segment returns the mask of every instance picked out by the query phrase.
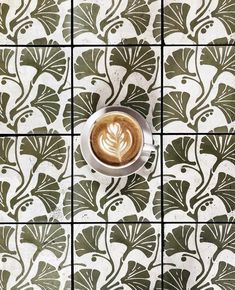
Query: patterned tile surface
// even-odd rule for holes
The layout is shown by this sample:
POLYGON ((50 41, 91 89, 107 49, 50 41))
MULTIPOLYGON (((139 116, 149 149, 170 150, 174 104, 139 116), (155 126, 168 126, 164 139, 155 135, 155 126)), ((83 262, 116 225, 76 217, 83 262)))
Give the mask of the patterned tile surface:
POLYGON ((235 0, 36 0, 0 1, 0 290, 181 290, 234 290, 235 270, 235 170, 235 50, 234 46, 235 26, 235 0), (119 105, 132 108, 146 118, 152 130, 154 143, 158 147, 143 168, 129 176, 120 178, 106 177, 96 172, 85 162, 80 150, 81 136, 86 120, 101 107, 119 105))

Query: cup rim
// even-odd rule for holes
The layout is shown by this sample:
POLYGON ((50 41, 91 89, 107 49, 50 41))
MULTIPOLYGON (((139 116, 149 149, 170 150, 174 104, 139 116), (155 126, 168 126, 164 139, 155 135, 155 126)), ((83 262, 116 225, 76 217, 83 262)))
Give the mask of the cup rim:
POLYGON ((148 123, 142 115, 136 111, 131 108, 122 106, 111 106, 109 107, 104 107, 100 109, 91 115, 87 120, 83 128, 81 135, 81 140, 80 144, 81 148, 81 152, 84 158, 88 165, 96 171, 102 174, 107 176, 118 177, 127 176, 137 171, 144 166, 144 165, 148 160, 151 152, 143 151, 144 144, 152 144, 153 140, 151 130, 148 123), (90 132, 91 128, 96 120, 100 117, 106 113, 112 112, 114 111, 126 113, 136 120, 142 130, 143 138, 143 142, 142 147, 138 154, 138 158, 135 159, 132 163, 128 163, 123 166, 115 166, 109 165, 99 160, 95 155, 91 147, 90 140, 90 132))

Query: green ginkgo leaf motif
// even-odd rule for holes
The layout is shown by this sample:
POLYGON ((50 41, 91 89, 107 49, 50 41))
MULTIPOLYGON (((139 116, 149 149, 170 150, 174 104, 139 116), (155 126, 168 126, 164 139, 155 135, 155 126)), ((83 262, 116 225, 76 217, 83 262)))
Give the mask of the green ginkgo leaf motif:
POLYGON ((0 290, 7 290, 8 288, 8 281, 10 276, 10 272, 9 272, 5 270, 0 270, 0 290))
POLYGON ((32 196, 35 196, 40 199, 43 203, 48 213, 49 213, 56 209, 57 205, 59 201, 60 193, 60 189, 57 181, 52 177, 43 173, 39 173, 37 183, 35 187, 31 192, 32 196))
POLYGON ((59 23, 60 16, 59 15, 59 9, 55 1, 56 0, 37 0, 37 5, 34 11, 31 12, 31 17, 37 19, 43 26, 45 30, 47 35, 54 33, 59 23))
POLYGON ((162 280, 163 281, 159 280, 156 283, 154 290, 158 290, 162 289, 162 282, 164 286, 164 290, 187 290, 189 289, 187 286, 188 281, 190 274, 187 270, 177 269, 172 269, 159 276, 162 280))
POLYGON ((71 18, 72 18, 71 14, 71 10, 69 10, 67 15, 65 17, 63 24, 63 28, 62 33, 64 38, 66 42, 69 42, 71 39, 71 18))
POLYGON ((7 115, 6 114, 6 110, 8 102, 10 97, 9 94, 5 93, 1 93, 0 91, 0 122, 5 123, 9 122, 8 121, 7 115))
POLYGON ((186 34, 188 33, 187 22, 187 17, 191 6, 185 3, 172 3, 164 7, 164 36, 165 38, 170 35, 174 33, 181 33, 186 34))
POLYGON ((0 33, 5 34, 7 34, 6 20, 9 9, 9 5, 8 5, 5 3, 0 3, 0 33))
POLYGON ((168 144, 164 152, 165 165, 169 168, 175 165, 182 164, 196 165, 196 163, 192 161, 189 160, 189 151, 191 147, 194 142, 194 139, 190 137, 179 137, 171 142, 171 144, 168 144))
MULTIPOLYGON (((14 51, 10 49, 0 49, 0 76, 3 75, 9 76, 11 77, 15 77, 15 74, 10 72, 9 69, 9 63, 11 59, 14 54, 14 51)), ((0 5, 0 10, 1 8, 1 3, 0 5)), ((2 5, 4 5, 3 3, 2 5)))
POLYGON ((72 107, 71 104, 71 99, 69 99, 68 102, 65 107, 63 114, 63 125, 67 132, 68 131, 71 129, 72 116, 71 107, 72 107))
POLYGON ((78 145, 74 155, 75 163, 78 168, 82 168, 83 166, 87 165, 87 164, 82 155, 80 145, 78 145))
POLYGON ((20 65, 33 66, 37 71, 37 73, 32 81, 36 81, 35 77, 43 73, 48 73, 52 75, 57 81, 61 80, 65 72, 66 68, 66 64, 65 53, 58 45, 59 45, 56 41, 50 40, 49 41, 45 38, 40 38, 42 39, 37 39, 28 44, 34 47, 28 47, 23 49, 21 54, 20 61, 20 65), (37 46, 42 46, 40 47, 36 47, 37 46))
POLYGON ((235 9, 235 2, 232 0, 219 0, 218 3, 217 8, 210 14, 214 17, 218 18, 223 24, 228 34, 231 34, 235 32, 235 17, 234 13, 235 9))
POLYGON ((126 285, 130 287, 133 290, 149 290, 150 288, 150 279, 149 281, 150 276, 149 273, 146 268, 142 265, 133 261, 129 261, 128 264, 128 269, 126 275, 122 278, 121 279, 121 283, 126 285))
POLYGON ((235 89, 232 87, 228 85, 223 84, 219 84, 218 92, 216 97, 212 100, 211 104, 214 106, 218 107, 223 113, 228 123, 235 121, 235 89))
POLYGON ((60 283, 59 279, 60 277, 58 272, 54 266, 50 264, 43 261, 40 261, 38 265, 37 273, 36 274, 31 280, 32 284, 36 285, 42 289, 43 290, 56 290, 60 289, 60 283))
POLYGON ((9 137, 4 137, 0 138, 0 165, 5 164, 14 166, 15 164, 15 163, 10 161, 9 158, 9 153, 13 144, 14 144, 14 139, 9 137))
POLYGON ((189 240, 194 230, 193 226, 185 225, 183 226, 177 226, 179 227, 173 229, 172 232, 167 234, 164 247, 165 249, 165 253, 169 256, 182 252, 185 253, 194 254, 197 252, 194 250, 190 250, 189 245, 189 240))
POLYGON ((96 202, 96 196, 100 186, 100 183, 94 180, 95 181, 89 180, 81 180, 80 182, 74 185, 74 216, 78 213, 86 210, 90 210, 96 212, 98 209, 96 202))
POLYGON ((127 182, 124 188, 121 189, 121 194, 126 196, 131 199, 137 211, 138 212, 139 212, 145 209, 148 203, 150 194, 148 190, 149 190, 149 186, 145 178, 137 174, 133 174, 129 176, 128 177, 127 182))
POLYGON ((217 74, 219 74, 223 72, 229 72, 235 75, 235 61, 234 57, 235 51, 235 40, 230 39, 229 42, 227 38, 221 38, 215 40, 211 42, 207 46, 202 49, 202 52, 200 62, 203 65, 208 65, 213 66, 217 68, 217 74), (224 46, 220 45, 222 44, 227 44, 224 46))
POLYGON ((14 232, 15 231, 13 227, 7 226, 2 226, 4 227, 0 227, 0 253, 4 253, 13 254, 13 256, 17 252, 10 250, 10 241, 11 237, 14 232))
POLYGON ((205 225, 202 228, 200 236, 200 242, 212 243, 213 244, 217 246, 218 251, 228 250, 233 252, 234 254, 235 252, 235 218, 233 217, 229 217, 225 215, 221 216, 218 216, 212 219, 205 225), (220 223, 223 222, 223 224, 220 223))
POLYGON ((160 219, 161 217, 161 191, 157 191, 155 194, 153 202, 153 208, 152 206, 153 212, 153 213, 156 219, 160 219))
MULTIPOLYGON (((175 122, 179 121, 185 123, 189 122, 188 121, 187 112, 186 113, 187 106, 190 96, 187 92, 186 92, 174 91, 176 92, 171 92, 163 97, 163 124, 161 125, 165 126, 173 122, 175 122)), ((156 103, 154 109, 153 116, 154 114, 153 124, 156 130, 159 130, 161 126, 160 109, 161 111, 161 98, 159 98, 156 103)))
POLYGON ((217 182, 215 186, 211 191, 211 194, 216 196, 222 200, 226 208, 227 212, 231 212, 231 211, 235 210, 235 178, 232 176, 223 172, 220 172, 218 176, 218 178, 217 182))
POLYGON ((145 0, 129 0, 125 9, 121 14, 122 17, 127 19, 131 22, 134 27, 137 34, 138 35, 140 35, 145 32, 149 24, 150 18, 150 10, 145 0))
POLYGON ((82 232, 77 235, 75 242, 75 250, 76 254, 80 257, 86 254, 90 253, 94 253, 105 254, 106 252, 99 249, 99 241, 101 236, 105 229, 101 226, 90 226, 90 227, 83 229, 82 232))
MULTIPOLYGON (((235 165, 235 135, 208 135, 203 137, 201 141, 200 152, 202 154, 208 154, 213 155, 217 158, 217 162, 214 165, 212 170, 215 171, 218 164, 226 160, 231 162, 235 165)), ((226 127, 218 127, 220 128, 216 128, 213 130, 209 132, 212 133, 218 133, 222 132, 227 133, 234 133, 235 130, 233 128, 229 129, 226 127)))
POLYGON ((173 77, 181 75, 196 76, 196 74, 189 71, 189 63, 194 53, 194 50, 190 48, 186 48, 182 49, 182 48, 175 51, 170 55, 168 56, 165 63, 165 67, 166 77, 169 79, 173 78, 173 77))
POLYGON ((54 89, 51 88, 41 84, 38 87, 36 98, 31 102, 31 106, 36 107, 43 115, 47 123, 48 124, 49 124, 55 121, 59 113, 59 111, 60 107, 58 94, 56 93, 54 89))
POLYGON ((95 76, 104 77, 105 75, 104 73, 100 73, 99 70, 98 65, 99 67, 99 62, 104 53, 103 49, 95 48, 94 49, 90 49, 83 52, 81 56, 78 56, 74 65, 75 73, 76 78, 79 80, 83 79, 84 77, 91 76, 95 76))
POLYGON ((24 225, 21 232, 20 241, 22 243, 30 243, 36 246, 37 250, 35 253, 40 252, 44 250, 48 250, 54 254, 58 259, 63 255, 66 245, 66 240, 65 231, 62 227, 58 222, 58 220, 51 218, 50 219, 46 216, 40 216, 30 220, 30 224, 24 225))
POLYGON ((124 255, 125 256, 133 250, 139 250, 145 254, 148 258, 151 257, 156 245, 156 239, 155 230, 147 219, 143 217, 137 218, 136 214, 131 216, 127 216, 120 220, 118 224, 114 225, 111 229, 110 240, 111 243, 120 243, 126 245, 126 251, 124 255))
POLYGON ((21 142, 20 149, 20 154, 23 155, 25 154, 34 156, 36 158, 36 162, 34 166, 33 170, 34 172, 39 164, 46 161, 52 163, 57 169, 61 169, 63 165, 66 158, 67 152, 65 144, 65 140, 60 136, 49 136, 53 134, 58 134, 57 130, 50 129, 52 130, 47 131, 47 129, 43 127, 44 128, 37 128, 30 132, 30 134, 40 134, 43 130, 48 136, 42 135, 44 136, 28 136, 23 138, 21 142))
POLYGON ((157 14, 154 20, 153 27, 153 35, 156 41, 156 42, 160 42, 161 40, 161 29, 162 23, 161 18, 161 14, 157 14))
POLYGON ((75 38, 80 35, 84 33, 91 33, 96 34, 98 33, 97 24, 97 16, 99 12, 100 8, 100 6, 96 4, 90 3, 81 3, 81 4, 75 7, 74 10, 74 33, 73 37, 75 38))
POLYGON ((84 122, 96 111, 98 102, 100 98, 100 95, 96 93, 86 92, 81 92, 79 95, 75 96, 74 101, 74 125, 75 127, 84 122))
POLYGON ((72 202, 71 195, 71 189, 70 187, 68 193, 67 191, 65 197, 63 201, 63 213, 66 219, 69 220, 71 217, 71 206, 72 202))
POLYGON ((163 197, 164 215, 165 215, 170 212, 176 210, 180 210, 186 212, 187 212, 188 208, 186 202, 186 197, 189 187, 189 182, 180 180, 170 180, 170 181, 164 184, 163 187, 163 191, 164 199, 163 197))
POLYGON ((212 278, 211 283, 218 286, 223 290, 235 290, 235 286, 234 282, 235 278, 235 268, 234 266, 223 261, 222 260, 219 264, 218 270, 216 276, 212 278))
POLYGON ((123 106, 129 107, 140 113, 142 116, 146 118, 147 114, 148 116, 150 106, 149 101, 149 97, 146 91, 142 88, 133 84, 130 84, 129 83, 126 97, 122 100, 120 104, 123 106))
POLYGON ((7 200, 7 196, 10 186, 10 184, 8 182, 4 181, 0 181, 0 211, 6 212, 8 211, 7 200))
POLYGON ((110 66, 121 66, 126 69, 126 73, 125 78, 126 78, 131 74, 135 72, 141 74, 145 79, 149 81, 152 77, 155 70, 155 66, 156 62, 155 54, 152 48, 150 47, 148 42, 143 40, 137 41, 137 38, 133 38, 129 39, 125 39, 120 43, 125 46, 123 46, 116 47, 112 49, 110 59, 110 66), (132 44, 137 46, 126 46, 124 45, 132 44))
POLYGON ((100 274, 100 273, 98 270, 92 269, 82 269, 80 270, 74 274, 74 289, 85 290, 100 290, 97 288, 97 284, 100 274))

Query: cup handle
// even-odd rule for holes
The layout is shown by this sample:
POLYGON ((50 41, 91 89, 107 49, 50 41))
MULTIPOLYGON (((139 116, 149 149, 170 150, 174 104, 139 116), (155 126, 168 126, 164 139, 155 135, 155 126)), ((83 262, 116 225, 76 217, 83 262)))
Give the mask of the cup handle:
POLYGON ((143 149, 143 151, 147 152, 145 151, 149 152, 156 151, 158 150, 158 146, 151 144, 144 144, 143 149))

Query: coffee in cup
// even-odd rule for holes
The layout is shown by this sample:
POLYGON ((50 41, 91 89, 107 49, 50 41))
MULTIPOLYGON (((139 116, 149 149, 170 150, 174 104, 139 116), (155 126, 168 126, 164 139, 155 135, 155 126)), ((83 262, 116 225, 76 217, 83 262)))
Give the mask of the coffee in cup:
POLYGON ((93 125, 90 136, 90 142, 92 150, 95 155, 99 160, 108 165, 115 166, 123 166, 130 163, 135 160, 142 148, 143 144, 143 135, 142 130, 138 122, 131 116, 123 112, 117 111, 111 111, 113 112, 106 113, 97 119, 93 125))

